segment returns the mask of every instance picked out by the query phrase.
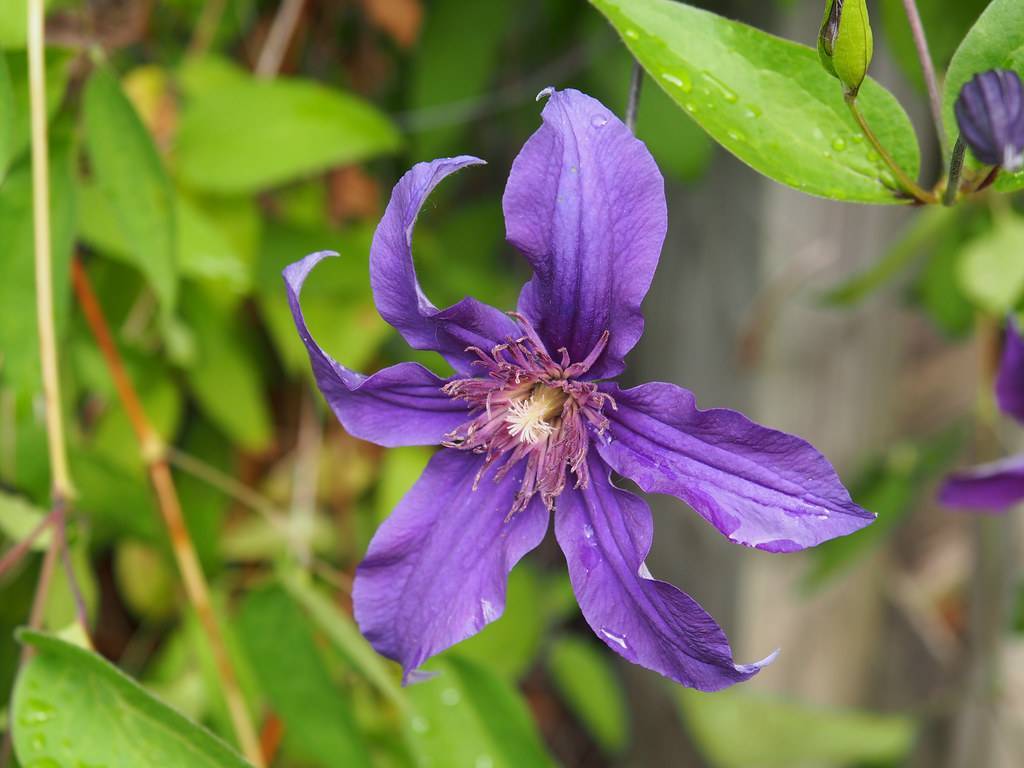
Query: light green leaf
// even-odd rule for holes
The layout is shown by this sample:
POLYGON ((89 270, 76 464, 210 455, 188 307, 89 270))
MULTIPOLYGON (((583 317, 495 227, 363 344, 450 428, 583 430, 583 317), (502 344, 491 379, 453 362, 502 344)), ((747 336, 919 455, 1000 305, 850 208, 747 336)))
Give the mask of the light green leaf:
POLYGON ((622 687, 611 664, 606 648, 574 636, 563 636, 556 641, 551 649, 548 665, 554 683, 566 703, 604 749, 612 754, 621 751, 627 743, 629 716, 622 687))
POLYGON ((911 748, 914 734, 912 721, 904 716, 882 715, 858 711, 825 709, 782 698, 765 696, 734 689, 710 695, 676 686, 674 692, 689 730, 702 754, 715 768, 808 768, 822 765, 895 762, 906 756, 911 748))
POLYGON ((248 657, 251 667, 273 710, 284 722, 284 752, 304 764, 327 767, 368 766, 371 760, 355 723, 350 702, 340 687, 332 682, 305 613, 281 587, 271 586, 248 594, 239 611, 237 633, 248 657))
POLYGON ((42 633, 22 631, 18 638, 38 651, 19 677, 13 700, 14 744, 18 759, 25 766, 100 765, 110 768, 139 768, 143 766, 188 766, 192 768, 246 768, 247 764, 223 742, 156 699, 135 682, 96 654, 42 633))
MULTIPOLYGON (((757 29, 672 0, 591 0, 620 32, 626 44, 662 89, 719 143, 758 172, 806 193, 845 201, 884 204, 906 202, 894 192, 895 181, 863 137, 843 100, 842 87, 822 69, 815 50, 768 34, 757 29)), ((858 105, 880 140, 912 178, 919 173, 920 157, 913 126, 895 98, 870 78, 861 87, 858 105)))
POLYGON ((352 618, 345 614, 322 593, 305 579, 303 574, 295 572, 286 572, 281 575, 282 584, 292 596, 308 613, 313 622, 322 630, 341 653, 374 687, 400 709, 405 710, 407 703, 393 670, 396 669, 376 653, 359 631, 352 618))
POLYGON ((354 163, 397 150, 401 137, 388 119, 366 102, 354 96, 309 81, 281 79, 267 82, 249 79, 206 90, 184 107, 176 144, 176 166, 182 180, 195 189, 223 194, 255 192, 340 165, 354 163))
POLYGON ((998 316, 1004 315, 1016 305, 1024 290, 1024 218, 1014 215, 997 218, 991 231, 967 244, 961 256, 958 272, 961 287, 966 295, 980 307, 998 316))
POLYGON ((408 723, 409 736, 421 765, 484 766, 491 768, 528 768, 554 766, 543 747, 524 702, 515 690, 485 668, 467 660, 452 656, 434 661, 427 668, 437 676, 409 687, 407 693, 412 705, 412 715, 408 723))
POLYGON ((236 306, 218 301, 210 291, 190 285, 183 296, 182 312, 194 336, 197 349, 196 358, 186 370, 187 381, 201 408, 216 426, 246 450, 259 450, 266 447, 272 437, 270 408, 263 386, 263 374, 253 352, 254 346, 249 340, 250 335, 236 313, 236 306))
POLYGON ((176 234, 174 195, 151 137, 110 69, 102 67, 94 72, 85 88, 83 107, 86 145, 97 190, 108 205, 121 242, 125 244, 125 254, 151 284, 165 311, 173 309, 177 297, 176 234))
MULTIPOLYGON (((26 538, 46 516, 46 512, 23 498, 0 490, 0 532, 10 540, 17 542, 26 538)), ((48 545, 50 535, 48 530, 36 538, 33 549, 43 551, 48 545)))
MULTIPOLYGON (((3 11, 0 15, 0 48, 16 49, 25 47, 27 31, 27 2, 23 0, 5 0, 3 11)), ((53 5, 55 0, 45 0, 45 6, 48 8, 53 5)))
MULTIPOLYGON (((7 69, 8 97, 4 97, 3 74, 0 72, 0 182, 2 182, 5 172, 28 149, 30 130, 27 59, 23 52, 8 54, 0 53, 0 70, 7 69)), ((70 66, 74 59, 73 54, 60 49, 47 49, 45 58, 47 115, 52 120, 63 100, 70 74, 70 66)))
MULTIPOLYGON (((17 163, 0 185, 0 241, 2 248, 3 277, 0 284, 0 378, 20 393, 37 391, 41 386, 38 357, 35 303, 34 241, 31 167, 27 156, 17 163)), ((69 268, 76 222, 75 196, 72 178, 73 147, 62 131, 55 131, 52 140, 50 176, 50 204, 54 297, 58 336, 62 338, 67 321, 70 291, 69 268)))
MULTIPOLYGON (((956 100, 963 86, 975 75, 991 69, 1002 68, 1013 69, 1024 78, 1024 4, 1017 0, 993 0, 970 30, 953 57, 945 78, 943 104, 947 130, 952 142, 958 134, 954 110, 956 100)), ((1003 174, 995 184, 997 190, 1008 192, 1024 187, 1024 170, 1014 174, 1003 174)), ((969 164, 976 168, 980 165, 969 153, 969 164)))
POLYGON ((0 183, 2 183, 11 162, 16 155, 15 139, 17 128, 17 116, 14 92, 6 56, 0 54, 0 183))
POLYGON ((405 494, 410 490, 425 468, 434 451, 430 448, 419 446, 408 446, 391 449, 385 452, 381 460, 374 504, 375 522, 379 525, 390 515, 405 494))

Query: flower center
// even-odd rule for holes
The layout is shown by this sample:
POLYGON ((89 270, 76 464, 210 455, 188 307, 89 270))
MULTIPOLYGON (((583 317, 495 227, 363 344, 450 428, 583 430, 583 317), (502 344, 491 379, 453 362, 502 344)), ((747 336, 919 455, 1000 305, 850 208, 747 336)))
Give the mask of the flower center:
POLYGON ((587 372, 606 347, 608 334, 604 334, 591 354, 582 362, 572 363, 563 349, 559 363, 555 363, 525 318, 516 317, 524 325, 525 336, 496 346, 488 354, 477 348, 469 348, 479 358, 475 363, 482 368, 485 376, 450 381, 444 388, 446 395, 469 403, 471 419, 446 436, 443 446, 483 454, 484 463, 477 477, 474 490, 487 469, 502 457, 506 460, 493 478, 499 482, 521 461, 527 461, 524 476, 509 517, 525 508, 538 492, 549 509, 553 509, 555 500, 565 487, 567 472, 576 475, 576 487, 586 487, 589 481, 586 459, 592 433, 601 437, 609 424, 602 411, 606 403, 616 407, 611 397, 599 391, 596 384, 576 378, 587 372))

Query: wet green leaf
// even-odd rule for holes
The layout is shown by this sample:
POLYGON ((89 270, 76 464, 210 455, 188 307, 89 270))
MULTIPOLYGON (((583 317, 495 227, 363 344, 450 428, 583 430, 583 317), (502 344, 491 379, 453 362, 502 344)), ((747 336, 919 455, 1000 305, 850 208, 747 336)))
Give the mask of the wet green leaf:
MULTIPOLYGON (((661 88, 720 144, 760 173, 809 194, 853 202, 876 203, 906 202, 893 192, 895 182, 861 134, 844 101, 841 87, 821 68, 816 51, 699 9, 669 0, 591 0, 621 33, 623 40, 661 88)), ((858 104, 879 139, 912 178, 918 174, 920 159, 914 128, 896 98, 869 78, 861 88, 858 104)))
POLYGON ((88 80, 83 98, 85 141, 97 190, 109 208, 114 230, 124 247, 124 254, 149 282, 166 312, 172 310, 177 299, 176 232, 176 216, 174 195, 153 141, 111 70, 101 66, 88 80))
POLYGON ((270 81, 245 79, 206 89, 187 103, 182 113, 175 151, 176 167, 181 179, 194 189, 224 194, 255 192, 337 166, 361 161, 397 150, 401 139, 389 120, 373 107, 359 98, 310 81, 281 79, 270 81))
POLYGON ((604 749, 612 754, 620 751, 627 745, 629 717, 624 692, 611 663, 612 658, 605 647, 577 637, 568 635, 559 638, 551 648, 548 667, 554 683, 566 703, 604 749))
POLYGON ((24 630, 18 638, 38 651, 18 679, 13 701, 14 745, 19 760, 24 766, 59 766, 69 763, 110 768, 138 768, 143 765, 186 766, 193 768, 245 768, 248 764, 222 742, 161 702, 116 668, 93 653, 50 636, 24 630))

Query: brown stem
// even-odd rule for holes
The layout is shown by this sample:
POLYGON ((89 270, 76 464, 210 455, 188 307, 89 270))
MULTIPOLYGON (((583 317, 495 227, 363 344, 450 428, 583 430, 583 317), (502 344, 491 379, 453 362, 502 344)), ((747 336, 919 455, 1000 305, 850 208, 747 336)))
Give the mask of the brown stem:
POLYGON ((0 577, 16 566, 21 559, 32 547, 34 543, 44 531, 52 525, 57 516, 57 510, 55 509, 41 519, 26 537, 17 543, 0 558, 0 577))
POLYGON ((271 79, 277 75, 287 52, 289 45, 302 14, 304 0, 283 0, 273 21, 255 67, 255 74, 259 77, 271 79))
POLYGON ((855 120, 872 146, 892 172, 898 182, 906 193, 920 203, 927 204, 933 204, 938 201, 933 194, 924 190, 914 181, 907 174, 896 162, 874 133, 856 104, 856 94, 849 93, 845 95, 845 100, 855 120))
POLYGON ((136 391, 126 370, 86 271, 80 260, 75 258, 72 265, 72 282, 82 311, 104 358, 139 444, 169 536, 173 552, 184 583, 186 593, 198 616, 215 659, 218 674, 223 686, 225 699, 238 741, 247 759, 258 767, 264 765, 257 735, 248 711, 213 608, 207 583, 186 525, 162 441, 149 422, 136 391))

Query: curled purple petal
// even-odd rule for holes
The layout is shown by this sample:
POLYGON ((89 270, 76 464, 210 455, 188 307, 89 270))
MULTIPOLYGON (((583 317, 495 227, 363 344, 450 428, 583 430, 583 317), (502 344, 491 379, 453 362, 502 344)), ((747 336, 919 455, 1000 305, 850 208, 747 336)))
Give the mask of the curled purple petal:
POLYGON ((1024 455, 1018 455, 1009 458, 950 474, 939 491, 939 502, 951 507, 992 512, 1002 512, 1024 500, 1024 455))
MULTIPOLYGON (((402 177, 393 190, 391 199, 374 235, 370 256, 371 284, 376 305, 382 317, 402 334, 411 347, 439 351, 457 370, 467 371, 474 357, 466 352, 467 347, 476 346, 486 350, 518 332, 515 324, 505 313, 469 297, 444 310, 437 309, 422 292, 416 276, 412 252, 412 237, 416 219, 426 199, 439 182, 452 173, 466 167, 484 162, 476 158, 463 156, 417 164, 402 177)), ((456 254, 453 258, 453 268, 457 268, 456 254)))
POLYGON ((445 435, 467 419, 467 410, 442 392, 445 382, 418 364, 404 363, 380 371, 368 377, 350 370, 331 358, 313 339, 307 327, 300 305, 301 289, 310 271, 323 259, 338 255, 330 252, 316 252, 285 268, 283 272, 289 303, 297 330, 307 349, 317 384, 338 419, 351 435, 387 447, 410 445, 435 445, 441 443, 445 435))
POLYGON ((508 574, 522 556, 537 546, 545 535, 549 515, 547 509, 537 500, 507 520, 523 475, 522 467, 513 469, 500 483, 494 483, 495 466, 478 478, 484 459, 479 455, 442 448, 431 460, 421 477, 375 534, 366 557, 357 569, 353 592, 355 617, 364 635, 378 652, 402 664, 406 681, 427 658, 474 634, 502 615, 508 574))
POLYGON ((611 332, 606 351, 589 373, 589 378, 612 377, 624 370, 623 359, 639 339, 644 325, 640 307, 656 268, 668 224, 663 179, 648 150, 611 111, 592 98, 574 90, 552 91, 542 113, 543 125, 529 139, 514 162, 503 198, 508 240, 527 257, 535 273, 520 295, 519 311, 531 320, 551 353, 566 347, 572 360, 583 360, 596 347, 605 330, 611 332))
POLYGON ((1016 320, 1010 318, 1006 325, 1006 333, 1002 357, 996 383, 996 394, 1000 409, 1024 424, 1024 340, 1021 336, 1016 320))
POLYGON ((1024 86, 1016 72, 1011 70, 997 69, 978 74, 963 86, 954 107, 962 137, 979 160, 990 165, 1001 165, 1009 171, 1019 170, 1024 162, 1024 86))
POLYGON ((609 647, 629 661, 647 667, 683 685, 705 691, 716 691, 747 679, 772 660, 774 655, 756 664, 736 665, 727 637, 711 616, 693 599, 670 584, 653 579, 643 563, 651 544, 653 525, 649 506, 641 499, 610 484, 607 468, 598 457, 591 456, 590 483, 586 488, 565 491, 559 499, 555 517, 555 533, 567 560, 572 586, 584 616, 596 635, 609 647))
POLYGON ((854 504, 830 463, 805 440, 755 424, 740 413, 726 409, 698 410, 691 392, 670 384, 652 383, 624 391, 608 384, 606 390, 618 404, 618 410, 606 413, 611 421, 610 440, 597 448, 613 469, 636 482, 645 491, 671 494, 683 500, 734 542, 773 552, 787 552, 814 546, 823 541, 857 531, 872 522, 875 516, 854 504))

